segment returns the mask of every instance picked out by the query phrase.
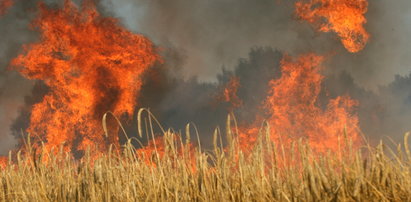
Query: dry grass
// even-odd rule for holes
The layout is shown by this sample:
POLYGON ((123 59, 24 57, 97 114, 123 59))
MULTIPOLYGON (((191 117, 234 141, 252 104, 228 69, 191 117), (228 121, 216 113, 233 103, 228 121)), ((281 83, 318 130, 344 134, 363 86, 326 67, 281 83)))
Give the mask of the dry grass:
POLYGON ((347 149, 343 150, 344 157, 331 153, 318 156, 313 153, 303 141, 296 142, 292 155, 272 143, 264 141, 267 134, 261 134, 258 143, 250 153, 244 154, 238 148, 235 138, 229 137, 231 141, 223 151, 219 145, 219 134, 215 135, 215 148, 211 151, 187 150, 188 147, 176 148, 174 133, 164 132, 165 154, 161 156, 156 153, 148 157, 139 156, 129 141, 121 150, 113 150, 94 158, 88 151, 81 160, 73 160, 72 155, 61 152, 39 155, 28 146, 26 154, 21 153, 16 155, 15 162, 0 171, 0 200, 5 201, 411 201, 411 180, 410 167, 411 157, 407 144, 393 152, 382 145, 373 148, 368 146, 359 150, 347 149), (285 165, 284 159, 291 163, 285 165), (48 159, 46 164, 44 159, 48 159))

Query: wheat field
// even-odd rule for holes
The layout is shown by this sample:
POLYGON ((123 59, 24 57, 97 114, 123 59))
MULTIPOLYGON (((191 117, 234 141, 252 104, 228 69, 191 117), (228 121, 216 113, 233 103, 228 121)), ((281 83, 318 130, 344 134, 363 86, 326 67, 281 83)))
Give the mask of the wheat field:
POLYGON ((251 151, 243 152, 237 143, 234 132, 227 128, 226 143, 223 147, 221 141, 222 137, 217 130, 214 136, 214 148, 208 150, 200 147, 189 146, 189 139, 181 140, 180 135, 169 130, 163 133, 162 148, 153 147, 151 153, 136 150, 132 138, 120 148, 111 147, 109 151, 95 156, 89 149, 81 159, 74 159, 72 155, 59 150, 43 154, 26 143, 26 148, 12 156, 9 164, 0 171, 0 201, 411 201, 411 176, 410 171, 411 155, 407 144, 409 135, 405 135, 404 142, 393 151, 382 143, 374 147, 367 145, 357 149, 350 148, 342 148, 341 152, 331 152, 319 155, 312 151, 309 145, 302 140, 295 141, 290 150, 266 140, 268 135, 262 129, 258 141, 251 151))

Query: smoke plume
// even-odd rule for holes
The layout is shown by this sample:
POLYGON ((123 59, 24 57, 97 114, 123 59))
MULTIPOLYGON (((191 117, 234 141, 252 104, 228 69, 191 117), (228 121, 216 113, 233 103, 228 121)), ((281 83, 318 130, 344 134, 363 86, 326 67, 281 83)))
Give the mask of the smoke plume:
MULTIPOLYGON (((411 112, 411 77, 410 70, 411 60, 410 41, 406 39, 411 35, 410 17, 411 2, 407 0, 399 0, 394 2, 380 1, 370 1, 366 16, 367 20, 366 29, 370 34, 369 42, 361 52, 355 54, 349 53, 340 42, 336 33, 318 33, 307 23, 299 19, 295 14, 294 1, 268 0, 253 1, 245 0, 175 0, 171 1, 159 0, 101 0, 98 5, 99 11, 105 15, 117 17, 126 27, 134 32, 143 34, 154 41, 162 50, 163 63, 157 63, 144 74, 144 81, 136 108, 147 107, 159 118, 166 128, 170 127, 180 131, 187 122, 194 122, 199 129, 202 140, 207 144, 215 127, 224 127, 225 119, 230 110, 230 104, 217 99, 225 85, 234 77, 239 78, 238 96, 242 101, 242 107, 232 110, 241 122, 252 122, 258 113, 262 113, 259 107, 266 96, 268 88, 268 82, 281 76, 279 63, 284 53, 295 55, 310 52, 327 55, 324 74, 326 75, 320 101, 346 94, 359 101, 358 109, 360 126, 365 135, 374 141, 387 136, 395 141, 400 141, 404 133, 410 130, 411 112)), ((5 153, 17 143, 10 136, 12 130, 16 137, 28 127, 31 108, 34 104, 40 102, 48 90, 42 82, 30 82, 20 76, 15 72, 7 70, 11 59, 16 57, 22 50, 22 45, 38 40, 38 32, 28 27, 37 14, 37 1, 16 0, 14 4, 0 19, 0 95, 0 152, 5 153)), ((136 134, 135 120, 126 123, 129 134, 136 134)), ((58 7, 62 5, 61 0, 48 0, 48 5, 58 7)))

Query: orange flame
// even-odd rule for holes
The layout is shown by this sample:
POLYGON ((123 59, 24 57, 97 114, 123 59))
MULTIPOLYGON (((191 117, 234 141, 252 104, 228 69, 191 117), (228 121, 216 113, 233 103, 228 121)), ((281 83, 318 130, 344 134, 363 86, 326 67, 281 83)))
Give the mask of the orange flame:
POLYGON ((158 154, 159 156, 157 157, 161 158, 164 156, 165 152, 165 147, 164 138, 161 136, 159 136, 150 141, 142 148, 136 150, 138 151, 136 151, 139 157, 147 159, 146 160, 148 164, 150 160, 153 160, 149 158, 154 158, 153 156, 158 154))
POLYGON ((8 157, 4 156, 0 156, 0 168, 5 169, 3 168, 7 167, 9 161, 8 157))
POLYGON ((344 46, 348 51, 353 53, 362 50, 368 41, 369 39, 369 35, 363 26, 367 21, 364 15, 367 12, 368 4, 367 0, 299 0, 301 1, 296 3, 296 12, 299 17, 318 27, 319 31, 326 32, 332 31, 338 34, 344 46))
MULTIPOLYGON (((50 90, 43 100, 33 107, 28 130, 32 137, 37 137, 35 144, 39 145, 43 141, 48 151, 54 147, 62 145, 65 151, 83 150, 90 146, 98 145, 100 149, 105 149, 106 145, 101 124, 103 114, 110 111, 117 116, 133 112, 142 83, 141 78, 142 73, 154 63, 158 58, 152 43, 142 35, 135 34, 120 26, 115 19, 100 16, 92 1, 85 1, 79 9, 71 0, 66 0, 63 9, 51 9, 40 3, 40 15, 33 25, 41 31, 41 41, 25 47, 25 53, 20 55, 12 61, 12 66, 18 70, 24 76, 30 79, 43 80, 50 90)), ((112 126, 110 131, 115 135, 119 128, 112 126)), ((117 135, 108 140, 112 143, 117 143, 117 135)))
POLYGON ((0 0, 0 16, 4 15, 10 7, 14 4, 13 0, 0 0))
MULTIPOLYGON (((318 104, 318 99, 321 89, 321 83, 324 77, 318 72, 322 69, 321 64, 325 58, 313 54, 309 54, 298 57, 295 61, 287 55, 281 60, 282 76, 279 80, 273 80, 269 82, 270 89, 267 97, 264 103, 264 108, 267 112, 270 128, 271 140, 282 145, 288 145, 292 142, 301 138, 306 139, 314 151, 320 152, 333 151, 337 151, 339 147, 344 146, 344 134, 355 143, 359 143, 359 134, 358 117, 354 114, 353 109, 358 103, 346 96, 337 98, 330 100, 326 109, 322 109, 318 104)), ((256 141, 257 127, 246 128, 239 138, 242 148, 248 148, 256 141)))
POLYGON ((172 159, 181 158, 187 161, 188 165, 189 163, 191 168, 195 173, 196 169, 195 149, 194 145, 188 142, 186 143, 183 142, 179 135, 166 133, 165 132, 164 136, 158 136, 148 142, 145 146, 141 148, 136 150, 136 153, 138 157, 144 160, 147 165, 156 167, 158 163, 157 161, 161 161, 165 156, 165 155, 169 155, 168 158, 172 159))
POLYGON ((226 83, 223 89, 222 94, 217 97, 218 100, 221 101, 225 102, 230 103, 231 107, 230 108, 231 111, 234 108, 238 108, 242 106, 243 105, 242 100, 238 97, 237 93, 240 86, 240 79, 237 77, 233 77, 232 76, 227 84, 226 83))

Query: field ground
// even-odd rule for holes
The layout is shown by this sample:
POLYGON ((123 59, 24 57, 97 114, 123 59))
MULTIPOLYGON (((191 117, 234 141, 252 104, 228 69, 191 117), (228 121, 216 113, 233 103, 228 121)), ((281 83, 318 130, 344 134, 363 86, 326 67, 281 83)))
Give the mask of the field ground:
MULTIPOLYGON (((292 149, 285 149, 265 140, 264 134, 260 136, 258 142, 251 151, 242 152, 234 138, 223 148, 216 146, 209 151, 201 151, 181 141, 172 132, 166 132, 155 147, 136 150, 129 142, 120 149, 114 149, 97 155, 87 151, 81 160, 74 160, 70 154, 59 151, 42 154, 29 146, 24 150, 13 157, 14 161, 0 171, 0 201, 411 201, 411 177, 410 170, 411 156, 407 143, 407 134, 403 146, 397 147, 398 151, 393 151, 381 144, 375 147, 365 146, 357 150, 350 148, 342 149, 338 152, 331 152, 320 155, 314 153, 304 141, 298 141, 292 149)), ((216 135, 215 146, 219 139, 216 135)))

